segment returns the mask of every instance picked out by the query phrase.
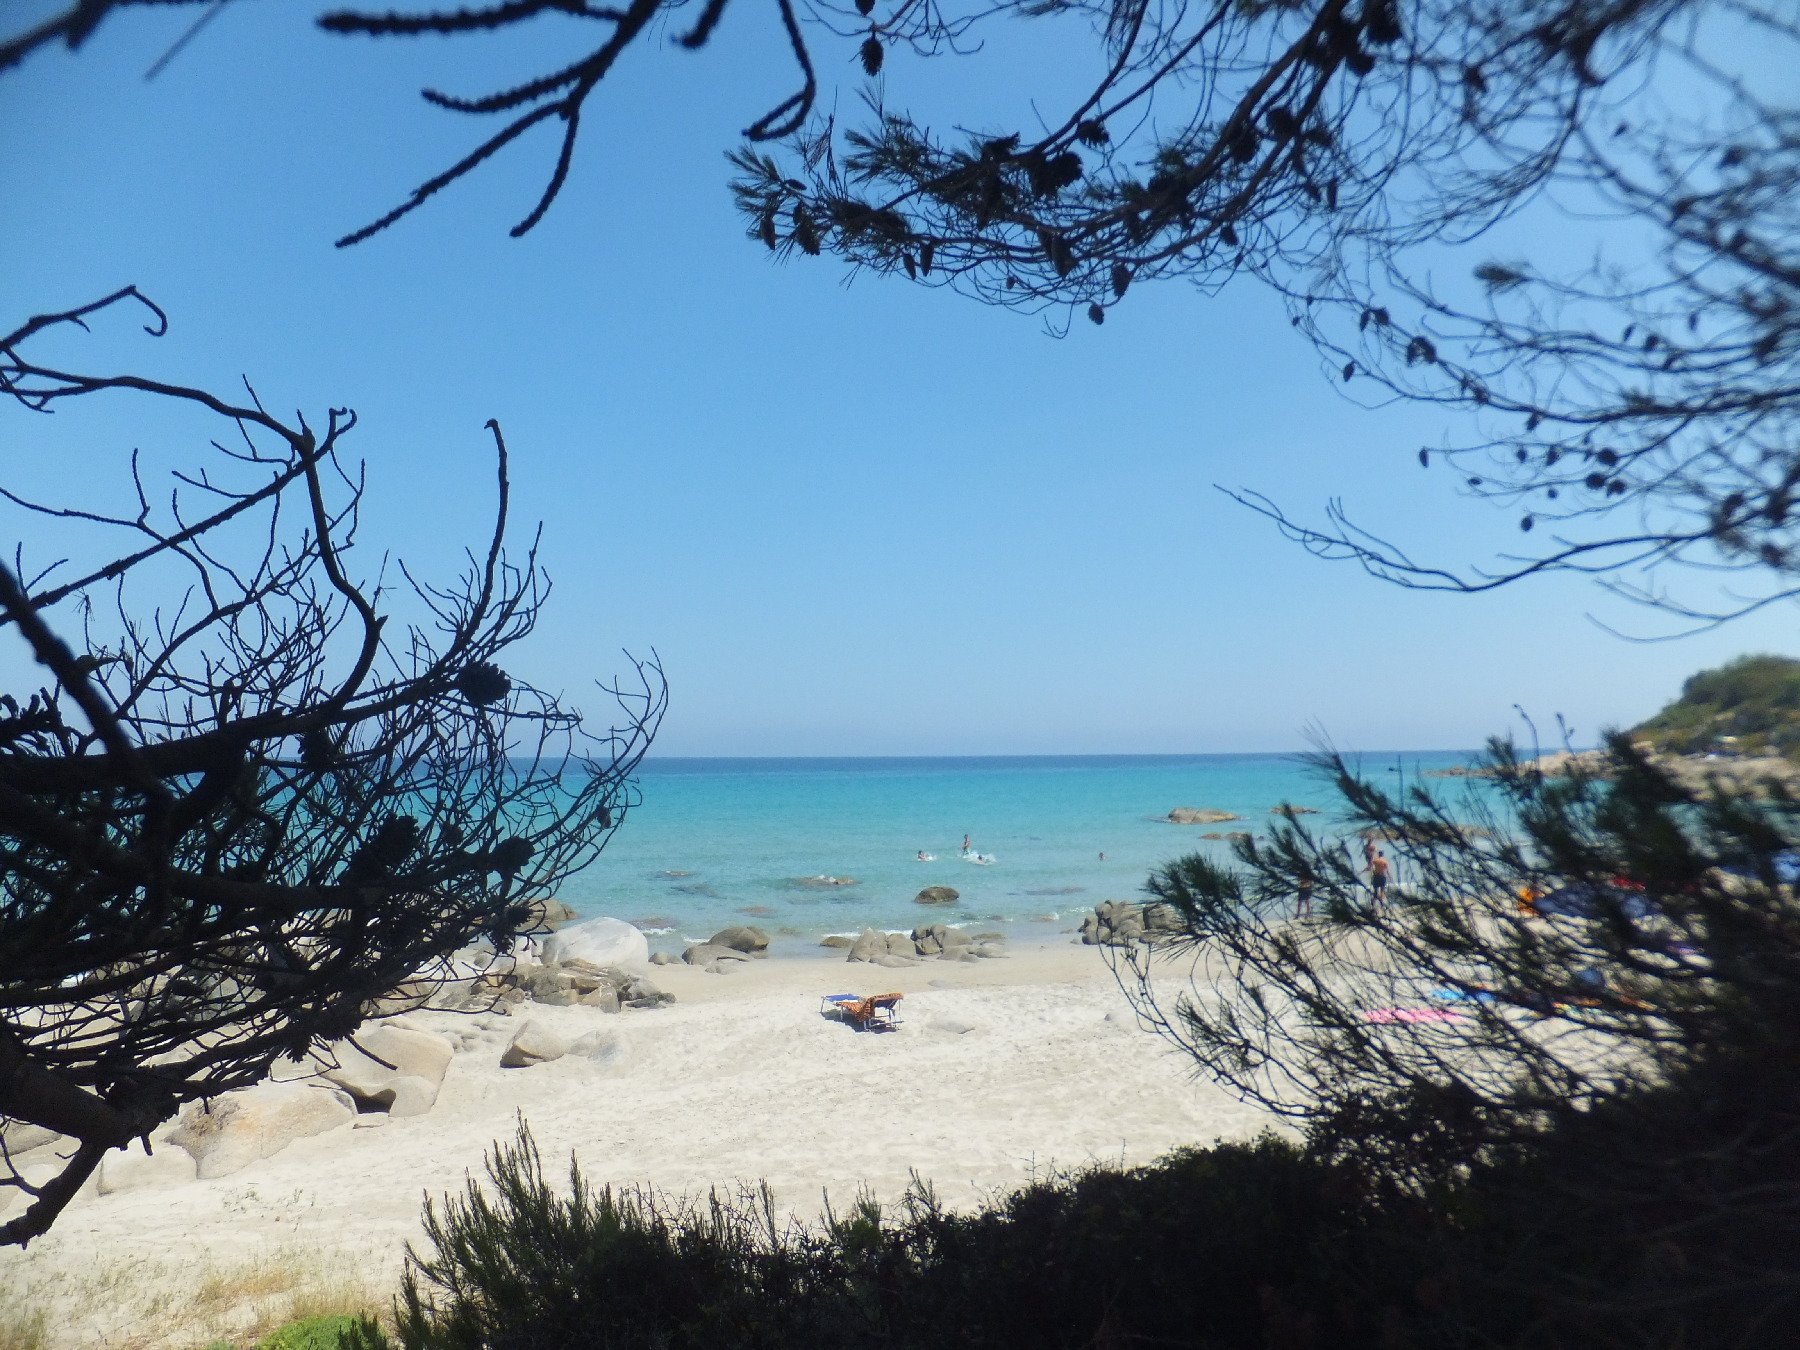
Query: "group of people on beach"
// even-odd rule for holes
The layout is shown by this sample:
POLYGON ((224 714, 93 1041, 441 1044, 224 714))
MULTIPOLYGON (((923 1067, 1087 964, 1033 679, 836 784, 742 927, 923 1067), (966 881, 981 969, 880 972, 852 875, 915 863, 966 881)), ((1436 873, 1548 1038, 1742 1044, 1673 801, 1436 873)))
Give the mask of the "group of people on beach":
MULTIPOLYGON (((1384 850, 1377 846, 1373 838, 1365 836, 1363 840, 1363 850, 1372 898, 1371 903, 1372 912, 1378 914, 1384 910, 1392 874, 1391 864, 1384 850)), ((1312 918, 1312 900, 1317 880, 1309 865, 1303 862, 1295 878, 1296 902, 1295 918, 1312 918)))

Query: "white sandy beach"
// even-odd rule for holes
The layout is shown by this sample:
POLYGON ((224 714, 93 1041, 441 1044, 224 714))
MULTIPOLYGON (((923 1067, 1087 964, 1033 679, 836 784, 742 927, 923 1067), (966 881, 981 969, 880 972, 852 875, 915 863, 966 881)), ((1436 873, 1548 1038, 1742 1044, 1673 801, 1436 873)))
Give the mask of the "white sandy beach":
POLYGON ((229 1176, 82 1198, 28 1252, 0 1251, 0 1282, 10 1311, 43 1310, 53 1347, 194 1347, 268 1321, 303 1292, 292 1273, 360 1288, 382 1301, 396 1284, 405 1242, 418 1236, 422 1196, 460 1189, 496 1138, 511 1136, 516 1112, 528 1121, 552 1174, 562 1175, 571 1150, 591 1180, 692 1193, 766 1178, 782 1210, 811 1218, 826 1192, 841 1205, 864 1184, 884 1199, 899 1195, 914 1170, 959 1208, 1059 1167, 1146 1161, 1176 1146, 1254 1135, 1268 1118, 1193 1075, 1191 1063, 1139 1026, 1098 950, 1057 944, 978 963, 929 962, 897 971, 828 960, 760 960, 724 977, 677 965, 650 972, 679 1001, 667 1008, 610 1014, 592 1008, 527 1006, 516 1016, 409 1013, 404 1023, 449 1035, 461 1043, 431 1111, 408 1119, 371 1118, 304 1140, 229 1176), (574 1057, 521 1069, 500 1069, 500 1052, 525 1017, 571 1037, 596 1027, 622 1031, 627 1052, 605 1067, 574 1057), (859 1034, 817 1012, 822 993, 903 991, 899 1031, 859 1034))

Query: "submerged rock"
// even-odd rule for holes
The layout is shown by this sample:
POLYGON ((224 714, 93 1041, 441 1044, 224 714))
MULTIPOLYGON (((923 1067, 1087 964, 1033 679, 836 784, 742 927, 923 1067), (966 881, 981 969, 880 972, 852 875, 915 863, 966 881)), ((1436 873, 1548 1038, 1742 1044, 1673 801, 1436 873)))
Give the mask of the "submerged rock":
POLYGON ((954 903, 960 898, 959 891, 947 886, 931 886, 923 889, 915 897, 915 903, 929 905, 947 904, 954 903))
POLYGON ((1213 824, 1239 820, 1241 817, 1234 813, 1216 808, 1175 807, 1169 811, 1166 818, 1169 822, 1177 824, 1213 824))

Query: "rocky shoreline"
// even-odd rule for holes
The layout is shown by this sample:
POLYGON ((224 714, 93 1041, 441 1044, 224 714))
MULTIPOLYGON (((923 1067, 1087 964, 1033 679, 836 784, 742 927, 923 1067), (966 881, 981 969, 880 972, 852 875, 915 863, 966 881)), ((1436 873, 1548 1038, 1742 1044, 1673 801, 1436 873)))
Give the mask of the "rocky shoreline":
MULTIPOLYGON (((1668 754, 1647 749, 1648 761, 1665 771, 1681 786, 1692 789, 1716 783, 1730 790, 1754 790, 1772 783, 1791 789, 1800 786, 1800 763, 1780 756, 1752 756, 1668 754)), ((1559 751, 1525 762, 1547 776, 1611 776, 1614 760, 1604 748, 1580 751, 1559 751)), ((1496 778, 1496 771, 1484 765, 1465 765, 1426 771, 1425 776, 1436 778, 1496 778)))

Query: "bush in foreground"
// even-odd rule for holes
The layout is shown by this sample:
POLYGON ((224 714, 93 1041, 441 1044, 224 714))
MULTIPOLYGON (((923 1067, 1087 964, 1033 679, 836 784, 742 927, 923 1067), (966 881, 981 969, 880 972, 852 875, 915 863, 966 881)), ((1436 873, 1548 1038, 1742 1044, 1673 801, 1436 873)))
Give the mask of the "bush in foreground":
POLYGON ((767 1189, 698 1203, 640 1190, 593 1189, 572 1164, 566 1193, 548 1183, 528 1129, 488 1158, 490 1183, 426 1208, 428 1251, 412 1253, 398 1311, 398 1342, 409 1350, 510 1350, 552 1345, 584 1350, 733 1350, 847 1343, 918 1347, 1168 1344, 1254 1350, 1311 1336, 1346 1346, 1371 1339, 1382 1298, 1323 1296, 1360 1208, 1343 1169, 1313 1161, 1275 1137, 1175 1153, 1147 1168, 1095 1169, 1033 1184, 966 1216, 944 1211, 926 1184, 916 1181, 891 1215, 867 1197, 813 1225, 775 1219, 767 1189))

